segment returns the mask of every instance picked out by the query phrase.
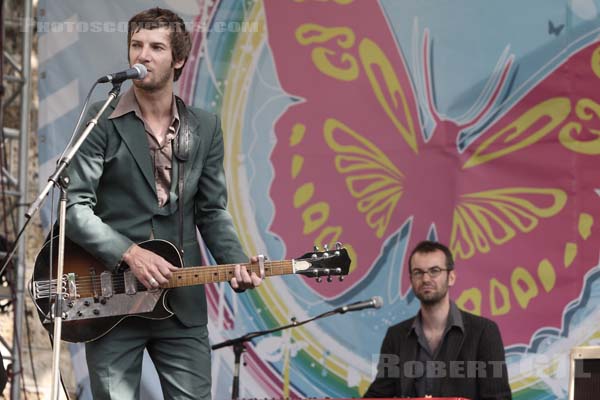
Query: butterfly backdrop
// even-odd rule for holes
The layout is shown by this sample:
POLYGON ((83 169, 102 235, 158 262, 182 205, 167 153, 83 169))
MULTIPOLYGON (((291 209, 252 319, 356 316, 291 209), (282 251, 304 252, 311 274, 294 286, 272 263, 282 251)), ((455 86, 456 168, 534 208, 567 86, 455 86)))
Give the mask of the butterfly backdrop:
MULTIPOLYGON (((266 253, 271 259, 294 258, 320 245, 343 242, 353 258, 352 271, 345 281, 321 282, 295 276, 267 279, 260 289, 236 296, 226 284, 207 287, 212 343, 315 316, 334 307, 379 295, 385 303, 383 308, 340 315, 253 340, 246 350, 241 376, 242 397, 354 397, 363 393, 373 376, 381 339, 389 326, 415 314, 419 307, 410 288, 406 270, 406 253, 425 237, 447 243, 455 255, 458 279, 451 296, 461 308, 497 321, 505 343, 511 384, 516 399, 566 398, 569 350, 574 346, 599 343, 600 155, 600 43, 599 2, 591 0, 545 0, 490 2, 471 0, 441 1, 346 0, 182 1, 170 0, 151 3, 173 9, 182 15, 193 33, 193 51, 176 89, 187 102, 219 114, 223 120, 231 211, 248 254, 266 253)), ((97 2, 71 0, 62 2, 41 1, 38 18, 40 69, 40 176, 48 176, 72 129, 84 95, 97 76, 126 67, 126 22, 131 15, 150 6, 146 1, 97 2)), ((213 352, 213 395, 218 399, 230 397, 233 357, 229 348, 213 352)), ((81 349, 73 347, 74 359, 81 363, 81 349)))

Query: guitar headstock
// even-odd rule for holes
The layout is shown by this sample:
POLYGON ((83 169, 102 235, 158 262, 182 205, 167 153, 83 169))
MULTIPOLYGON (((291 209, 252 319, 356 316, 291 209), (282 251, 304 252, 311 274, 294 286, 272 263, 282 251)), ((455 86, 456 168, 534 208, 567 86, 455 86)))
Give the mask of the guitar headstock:
POLYGON ((339 276, 339 280, 342 281, 345 275, 349 274, 351 260, 346 250, 339 241, 335 246, 335 249, 330 250, 326 244, 321 252, 316 245, 313 252, 307 253, 300 257, 295 259, 295 273, 316 278, 317 282, 321 282, 323 277, 326 277, 327 281, 331 282, 333 276, 339 276))

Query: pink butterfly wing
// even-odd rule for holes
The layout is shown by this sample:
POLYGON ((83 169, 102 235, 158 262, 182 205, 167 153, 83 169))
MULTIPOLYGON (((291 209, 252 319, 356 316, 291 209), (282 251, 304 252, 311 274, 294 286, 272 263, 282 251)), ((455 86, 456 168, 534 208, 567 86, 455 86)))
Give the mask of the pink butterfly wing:
POLYGON ((390 160, 382 166, 376 149, 389 149, 395 159, 414 159, 421 136, 418 132, 417 108, 403 59, 397 52, 383 53, 385 63, 381 67, 382 49, 398 49, 381 9, 372 2, 358 2, 342 5, 332 2, 312 2, 294 3, 278 1, 265 1, 269 38, 269 45, 274 56, 281 85, 286 92, 299 99, 278 120, 275 126, 277 142, 270 158, 276 172, 270 191, 276 208, 271 229, 285 241, 288 255, 293 256, 319 245, 340 241, 347 245, 353 259, 352 272, 343 283, 324 285, 308 281, 308 285, 324 297, 333 298, 350 289, 367 274, 380 254, 381 246, 389 233, 398 229, 409 216, 399 214, 395 205, 399 199, 401 172, 390 160), (395 86, 404 92, 392 91, 385 79, 389 74, 394 71, 395 86), (394 117, 397 126, 404 128, 403 134, 389 122, 394 117), (364 142, 366 136, 374 147, 364 142))

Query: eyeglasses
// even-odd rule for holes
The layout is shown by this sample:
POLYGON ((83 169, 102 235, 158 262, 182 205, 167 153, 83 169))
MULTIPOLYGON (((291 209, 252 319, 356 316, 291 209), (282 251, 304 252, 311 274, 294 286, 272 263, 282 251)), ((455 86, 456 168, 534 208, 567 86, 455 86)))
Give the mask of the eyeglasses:
POLYGON ((448 268, 433 267, 425 271, 418 269, 416 269, 412 270, 410 274, 412 278, 417 279, 422 279, 425 274, 428 274, 431 278, 435 278, 439 276, 443 271, 448 271, 448 268))

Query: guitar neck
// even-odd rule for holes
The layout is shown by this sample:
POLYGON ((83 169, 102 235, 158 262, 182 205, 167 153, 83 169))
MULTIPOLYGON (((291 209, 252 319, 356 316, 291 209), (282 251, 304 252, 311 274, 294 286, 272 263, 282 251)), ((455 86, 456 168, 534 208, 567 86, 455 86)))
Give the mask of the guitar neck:
MULTIPOLYGON (((234 276, 235 264, 223 264, 225 265, 209 266, 187 267, 173 272, 168 284, 161 286, 164 288, 172 288, 197 285, 220 282, 230 281, 234 276)), ((280 261, 264 261, 264 277, 292 274, 295 274, 294 267, 294 260, 284 260, 280 261)), ((256 275, 261 276, 260 267, 258 263, 240 263, 241 266, 246 266, 248 273, 254 272, 256 275)))

